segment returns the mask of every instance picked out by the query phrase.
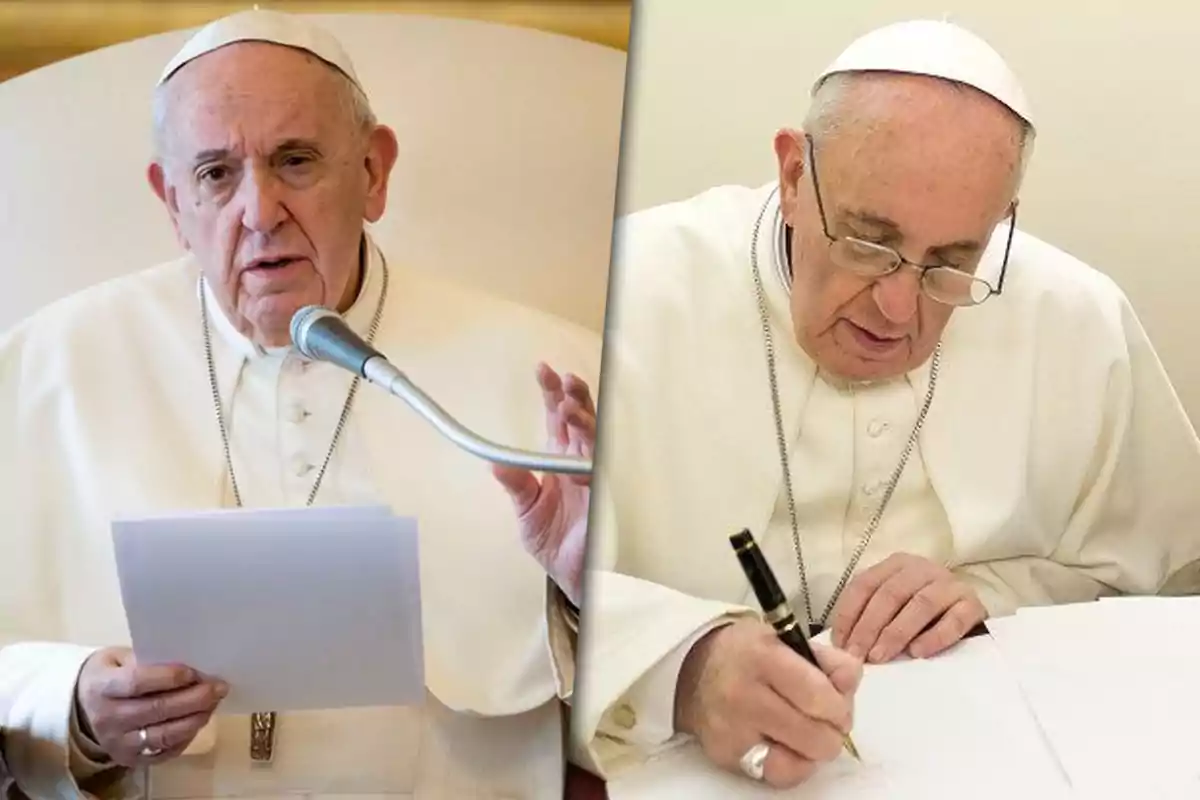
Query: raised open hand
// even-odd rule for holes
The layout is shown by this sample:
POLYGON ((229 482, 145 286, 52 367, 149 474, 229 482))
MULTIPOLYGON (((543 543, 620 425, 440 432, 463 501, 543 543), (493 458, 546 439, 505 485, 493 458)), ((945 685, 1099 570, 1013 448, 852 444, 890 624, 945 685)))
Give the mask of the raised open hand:
MULTIPOLYGON (((540 479, 529 470, 497 465, 492 470, 512 498, 520 523, 523 544, 573 604, 578 606, 587 544, 587 530, 590 499, 590 476, 547 474, 540 479)), ((549 448, 552 452, 591 458, 596 439, 596 409, 587 383, 572 374, 561 376, 547 364, 539 364, 537 378, 542 389, 545 408, 549 448)))

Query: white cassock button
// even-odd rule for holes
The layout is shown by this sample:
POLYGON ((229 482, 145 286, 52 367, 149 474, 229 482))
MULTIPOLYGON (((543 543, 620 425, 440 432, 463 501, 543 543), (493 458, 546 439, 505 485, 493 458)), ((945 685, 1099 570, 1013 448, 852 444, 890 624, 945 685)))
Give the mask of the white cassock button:
POLYGON ((637 725, 637 716, 635 711, 629 704, 622 704, 613 710, 613 720, 617 726, 628 731, 637 725))
POLYGON ((867 431, 869 436, 876 439, 889 429, 889 423, 885 420, 876 419, 869 423, 867 431))
POLYGON ((287 414, 287 418, 289 422, 296 424, 302 423, 309 416, 309 412, 298 403, 291 405, 288 409, 287 414))
POLYGON ((292 459, 292 467, 294 474, 298 477, 302 477, 308 474, 315 467, 302 456, 297 456, 292 459))

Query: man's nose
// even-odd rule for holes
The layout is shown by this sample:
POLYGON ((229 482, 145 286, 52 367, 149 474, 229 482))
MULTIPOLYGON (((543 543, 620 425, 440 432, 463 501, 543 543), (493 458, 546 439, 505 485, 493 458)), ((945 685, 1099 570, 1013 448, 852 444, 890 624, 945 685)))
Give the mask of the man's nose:
POLYGON ((257 233, 269 234, 278 228, 286 219, 288 215, 281 196, 281 187, 269 172, 261 169, 246 170, 239 192, 242 207, 243 227, 257 233))
POLYGON ((892 324, 905 324, 912 320, 917 312, 922 278, 922 272, 905 264, 896 271, 877 280, 872 290, 874 300, 884 317, 892 324))

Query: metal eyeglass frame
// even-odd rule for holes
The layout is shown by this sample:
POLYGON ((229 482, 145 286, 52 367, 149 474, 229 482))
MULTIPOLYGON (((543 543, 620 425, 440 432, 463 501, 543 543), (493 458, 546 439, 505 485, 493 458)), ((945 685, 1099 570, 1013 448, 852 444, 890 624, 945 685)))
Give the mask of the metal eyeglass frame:
POLYGON ((883 272, 861 272, 843 264, 839 265, 865 278, 880 279, 896 272, 905 263, 921 272, 921 291, 934 302, 961 307, 971 307, 979 305, 994 296, 1001 295, 1017 222, 1017 203, 1015 199, 1008 216, 1011 220, 999 277, 995 288, 986 280, 960 269, 943 265, 924 265, 908 260, 891 247, 855 237, 835 237, 830 232, 816 173, 814 143, 811 135, 805 134, 806 155, 823 232, 831 247, 841 242, 848 242, 857 247, 864 248, 890 256, 894 266, 883 272), (987 288, 987 294, 978 300, 956 303, 945 300, 930 294, 926 278, 931 272, 938 274, 950 273, 956 277, 964 277, 987 288))

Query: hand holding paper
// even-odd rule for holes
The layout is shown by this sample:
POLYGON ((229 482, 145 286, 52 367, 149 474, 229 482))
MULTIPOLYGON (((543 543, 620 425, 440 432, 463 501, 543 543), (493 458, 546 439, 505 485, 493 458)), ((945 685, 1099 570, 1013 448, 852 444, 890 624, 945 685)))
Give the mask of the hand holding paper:
POLYGON ((77 690, 79 721, 84 735, 95 741, 115 764, 129 767, 169 760, 182 754, 207 723, 229 690, 224 682, 206 677, 183 665, 139 665, 132 651, 127 648, 109 648, 95 653, 85 663, 80 674, 77 690))

